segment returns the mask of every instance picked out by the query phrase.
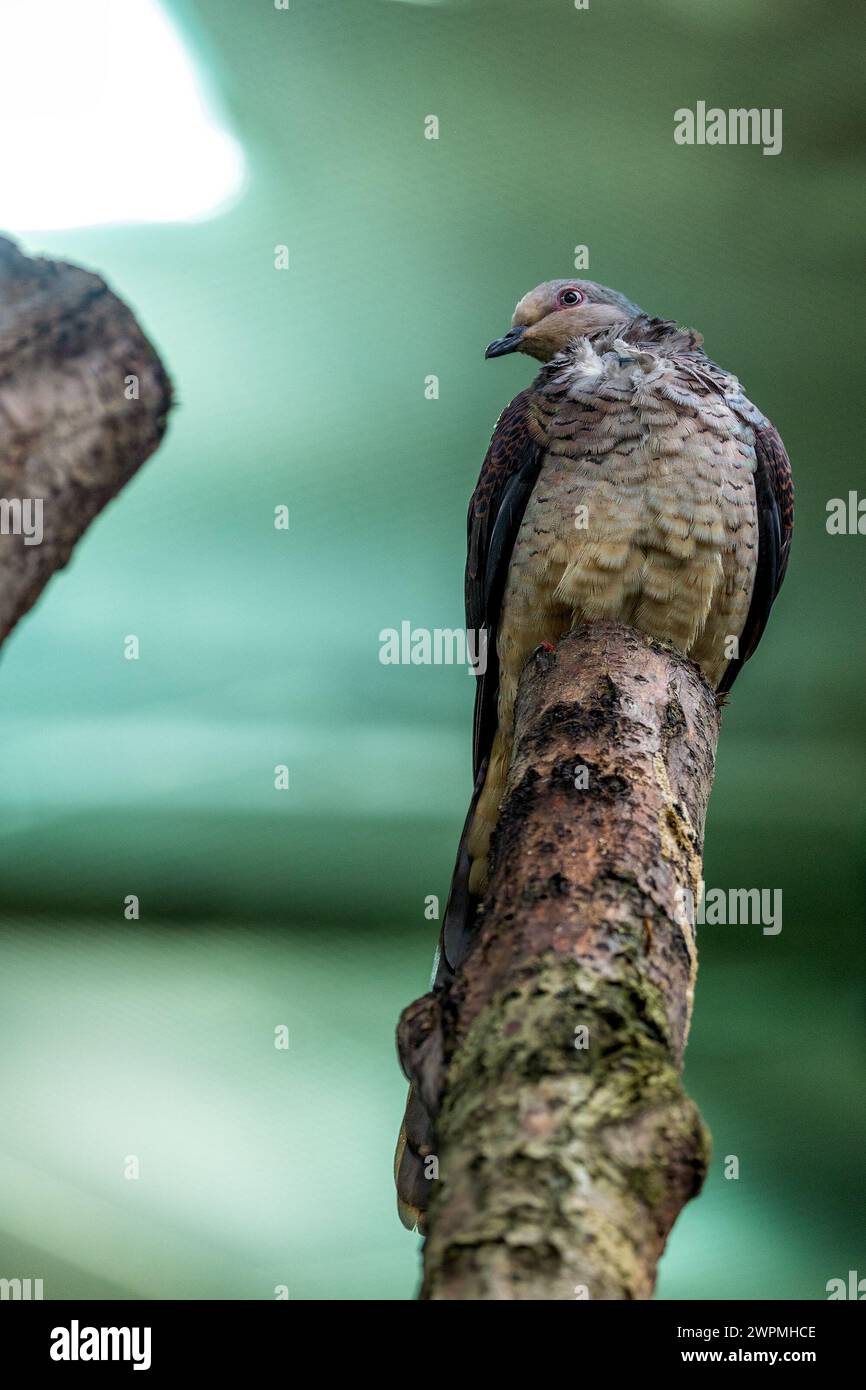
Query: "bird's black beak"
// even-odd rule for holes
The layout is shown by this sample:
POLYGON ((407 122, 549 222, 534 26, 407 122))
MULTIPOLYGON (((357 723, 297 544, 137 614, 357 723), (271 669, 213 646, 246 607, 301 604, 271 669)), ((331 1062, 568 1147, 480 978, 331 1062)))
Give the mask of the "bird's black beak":
POLYGON ((509 354, 518 350, 521 341, 526 331, 525 326, 518 326, 511 329, 505 336, 490 343, 485 352, 485 358, 491 358, 509 354))

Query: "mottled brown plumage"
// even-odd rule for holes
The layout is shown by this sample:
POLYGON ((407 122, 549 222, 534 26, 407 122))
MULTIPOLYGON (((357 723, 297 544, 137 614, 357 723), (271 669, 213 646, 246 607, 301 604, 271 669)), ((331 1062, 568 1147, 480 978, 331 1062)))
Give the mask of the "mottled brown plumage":
MULTIPOLYGON (((647 315, 616 292, 580 279, 542 284, 519 302, 510 332, 487 349, 490 357, 520 350, 543 363, 533 385, 515 398, 498 421, 469 509, 466 584, 467 627, 490 634, 488 666, 476 689, 473 747, 474 794, 461 842, 440 944, 437 983, 458 968, 471 942, 474 911, 486 884, 489 849, 511 756, 514 704, 520 673, 529 655, 542 642, 555 643, 579 621, 623 621, 693 657, 712 686, 724 694, 758 645, 786 569, 793 521, 791 470, 779 433, 745 396, 737 380, 706 357, 700 335, 647 315)), ((433 1146, 433 1119, 414 1097, 396 1156, 402 1219, 411 1225, 420 1220, 429 1183, 419 1178, 419 1161, 433 1146)))

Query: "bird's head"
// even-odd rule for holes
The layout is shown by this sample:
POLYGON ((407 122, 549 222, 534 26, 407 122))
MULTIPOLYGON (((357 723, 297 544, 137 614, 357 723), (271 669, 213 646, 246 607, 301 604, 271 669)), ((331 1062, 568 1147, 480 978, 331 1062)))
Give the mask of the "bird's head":
POLYGON ((642 311, 618 292, 587 280, 568 279, 546 282, 533 289, 520 300, 515 310, 510 331, 486 347, 485 358, 497 357, 515 352, 521 352, 546 362, 565 349, 571 340, 600 333, 619 323, 628 323, 642 311))

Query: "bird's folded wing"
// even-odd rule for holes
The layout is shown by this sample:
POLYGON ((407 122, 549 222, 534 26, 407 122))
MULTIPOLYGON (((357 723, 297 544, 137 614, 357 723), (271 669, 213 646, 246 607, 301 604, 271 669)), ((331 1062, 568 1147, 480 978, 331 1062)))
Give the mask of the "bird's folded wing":
POLYGON ((531 416, 532 390, 526 390, 515 397, 499 418, 469 505, 465 586, 466 623, 470 632, 486 632, 486 669, 477 679, 473 736, 473 777, 477 777, 480 767, 488 755, 497 726, 498 667, 496 641, 501 605, 512 550, 532 490, 538 477, 544 450, 542 437, 531 416))
POLYGON ((787 566, 793 530, 794 500, 791 465, 782 440, 776 428, 746 401, 741 413, 753 425, 756 464, 754 476, 758 525, 758 556, 752 595, 745 625, 740 638, 739 656, 731 661, 719 685, 719 693, 729 691, 743 665, 755 652, 763 634, 773 604, 782 584, 787 566))

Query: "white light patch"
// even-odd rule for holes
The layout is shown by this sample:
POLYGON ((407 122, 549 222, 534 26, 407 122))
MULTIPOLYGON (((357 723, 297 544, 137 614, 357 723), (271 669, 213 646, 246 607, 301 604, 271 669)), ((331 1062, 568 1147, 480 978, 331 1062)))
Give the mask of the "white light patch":
POLYGON ((224 208, 244 184, 244 158, 239 144, 211 113, 192 59, 156 0, 4 0, 0 4, 0 228, 18 233, 115 223, 181 221, 202 218, 224 208))

